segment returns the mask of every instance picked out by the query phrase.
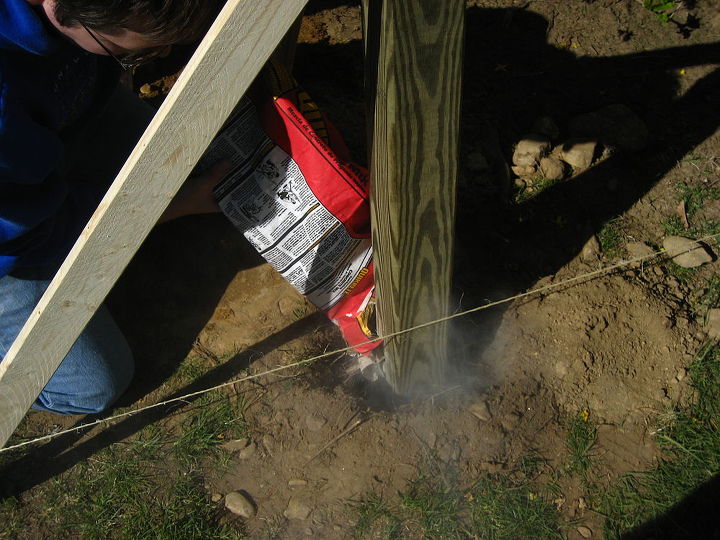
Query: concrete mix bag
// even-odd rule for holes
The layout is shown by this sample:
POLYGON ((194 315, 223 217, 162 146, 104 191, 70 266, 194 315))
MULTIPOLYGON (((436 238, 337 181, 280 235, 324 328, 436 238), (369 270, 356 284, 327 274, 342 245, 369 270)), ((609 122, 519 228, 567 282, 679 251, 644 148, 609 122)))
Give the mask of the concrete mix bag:
POLYGON ((379 345, 379 341, 367 343, 374 335, 374 289, 367 171, 352 162, 345 143, 307 94, 300 89, 281 64, 272 61, 238 105, 197 166, 196 172, 201 172, 222 159, 232 160, 235 169, 215 187, 215 196, 223 212, 263 257, 272 266, 296 289, 338 325, 346 341, 361 354, 367 354, 379 345))

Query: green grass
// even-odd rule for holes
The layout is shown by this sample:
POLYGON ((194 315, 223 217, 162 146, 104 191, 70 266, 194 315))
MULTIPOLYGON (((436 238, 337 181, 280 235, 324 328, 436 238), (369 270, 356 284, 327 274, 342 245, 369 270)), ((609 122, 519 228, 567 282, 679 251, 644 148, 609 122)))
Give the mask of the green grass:
POLYGON ((401 539, 401 521, 393 512, 386 501, 381 496, 375 492, 370 492, 361 500, 351 505, 353 511, 357 513, 358 517, 353 529, 353 537, 357 539, 363 539, 367 538, 389 540, 401 539))
POLYGON ((247 426, 241 409, 233 406, 228 396, 219 392, 211 392, 200 397, 194 405, 192 412, 183 420, 181 427, 181 436, 173 443, 173 451, 178 460, 185 465, 195 466, 201 458, 209 456, 219 457, 223 454, 219 450, 219 445, 226 440, 240 438, 246 434, 247 426))
POLYGON ((590 421, 588 409, 584 409, 569 419, 567 425, 567 433, 566 448, 568 452, 568 463, 567 467, 569 472, 578 476, 585 481, 587 481, 587 476, 592 464, 592 451, 597 439, 597 427, 590 421))
POLYGON ((240 538, 241 536, 226 526, 217 525, 214 514, 215 507, 190 475, 167 475, 151 474, 148 467, 132 453, 111 447, 75 468, 71 473, 57 480, 50 506, 53 518, 59 529, 52 537, 78 537, 89 540, 113 538, 126 540, 223 539, 240 538), (160 479, 165 485, 159 490, 160 479))
POLYGON ((534 178, 528 179, 527 186, 519 190, 519 191, 516 195, 515 199, 517 203, 522 203, 527 201, 538 195, 538 194, 552 186, 562 181, 563 180, 548 180, 542 175, 534 178))
POLYGON ((666 235, 679 235, 697 238, 720 233, 720 223, 697 215, 708 201, 715 201, 720 200, 720 188, 712 184, 690 185, 684 182, 678 185, 678 202, 684 202, 686 214, 691 227, 686 230, 679 216, 673 214, 661 222, 666 235))
POLYGON ((664 24, 668 24, 678 6, 678 2, 675 0, 644 0, 643 3, 644 7, 654 13, 659 21, 664 24))
POLYGON ((622 478, 617 485, 603 495, 600 509, 606 517, 606 537, 619 540, 625 532, 664 513, 704 482, 720 472, 720 381, 720 348, 715 344, 708 344, 702 348, 689 369, 692 382, 696 395, 692 404, 685 408, 676 410, 670 421, 658 430, 658 439, 663 451, 662 459, 655 468, 647 472, 628 475, 622 478))
MULTIPOLYGON (((460 488, 457 472, 452 467, 435 462, 428 465, 428 471, 410 484, 405 492, 399 494, 396 503, 391 503, 372 491, 352 506, 358 516, 353 532, 355 538, 459 540, 472 539, 512 540, 520 538, 546 539, 563 538, 561 521, 556 507, 550 500, 552 491, 546 486, 528 479, 520 469, 513 474, 499 475, 485 474, 468 488, 460 488)), ((523 463, 533 476, 537 474, 544 461, 533 454, 523 463)))
POLYGON ((624 235, 620 218, 614 218, 605 223, 597 235, 603 254, 608 258, 613 259, 621 257, 623 254, 624 235))

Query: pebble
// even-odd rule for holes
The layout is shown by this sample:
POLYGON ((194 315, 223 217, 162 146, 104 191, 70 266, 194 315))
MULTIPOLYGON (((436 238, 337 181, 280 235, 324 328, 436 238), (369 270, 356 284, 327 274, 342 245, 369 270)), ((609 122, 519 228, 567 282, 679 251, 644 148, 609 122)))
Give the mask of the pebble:
POLYGON ((237 454, 237 458, 242 460, 246 460, 252 457, 256 453, 257 447, 256 442, 250 442, 246 447, 240 450, 237 454))
POLYGON ((309 515, 311 511, 311 508, 305 504, 305 503, 302 499, 294 497, 290 499, 287 509, 284 511, 283 515, 288 519, 292 519, 305 520, 309 515))
POLYGON ((529 166, 521 165, 519 166, 512 166, 511 169, 514 174, 519 177, 525 177, 533 175, 536 173, 536 168, 533 166, 529 166))
POLYGON ((512 160, 514 165, 523 166, 535 166, 550 150, 551 146, 550 142, 545 136, 536 134, 529 134, 519 141, 515 149, 512 160))
POLYGON ((229 452, 237 452, 243 450, 251 444, 251 440, 248 438, 239 439, 228 441, 221 444, 221 448, 229 452))
POLYGON ((587 141, 572 139, 561 145, 560 158, 571 166, 576 170, 581 171, 591 167, 597 146, 597 141, 587 141))
POLYGON ((313 529, 309 527, 304 529, 304 534, 307 536, 312 536, 314 535, 314 531, 313 529))
POLYGON ((249 495, 242 491, 234 491, 227 494, 225 498, 225 507, 231 512, 244 518, 250 518, 256 515, 257 510, 255 505, 249 495))
POLYGON ((580 257, 583 262, 588 263, 596 261, 600 258, 602 252, 600 243, 597 237, 594 235, 586 242, 581 251, 580 257))
POLYGON ((223 498, 221 494, 219 493, 214 493, 211 497, 212 502, 216 502, 215 503, 219 502, 223 498))
POLYGON ((576 528, 578 532, 583 538, 591 538, 593 534, 592 530, 589 528, 584 526, 580 526, 576 528))
POLYGON ((303 479, 292 479, 288 481, 288 485, 291 487, 301 487, 307 485, 307 481, 303 479))
POLYGON ((539 167, 540 171, 546 180, 554 181, 555 180, 559 180, 563 178, 565 174, 565 168, 561 160, 553 156, 546 157, 543 157, 540 161, 539 167))
POLYGON ((716 308, 708 310, 706 318, 705 329, 707 335, 711 338, 716 339, 720 338, 720 309, 716 308))
POLYGON ((568 125, 570 133, 573 137, 587 137, 599 139, 605 144, 627 151, 634 152, 641 150, 648 144, 649 132, 643 120, 624 104, 613 104, 602 108, 596 111, 578 116, 572 119, 568 125))
POLYGON ((663 239, 663 246, 667 254, 675 264, 684 268, 694 268, 713 261, 713 255, 706 246, 694 240, 685 237, 677 236, 668 236, 663 239))
POLYGON ((488 406, 485 401, 478 401, 470 406, 468 409, 472 414, 480 420, 484 422, 489 421, 492 417, 488 406))

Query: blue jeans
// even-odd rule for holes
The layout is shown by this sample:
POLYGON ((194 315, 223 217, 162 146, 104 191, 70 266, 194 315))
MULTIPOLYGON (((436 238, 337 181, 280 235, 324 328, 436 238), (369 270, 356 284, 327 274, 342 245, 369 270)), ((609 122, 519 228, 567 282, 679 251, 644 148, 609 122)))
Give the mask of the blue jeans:
MULTIPOLYGON (((128 388, 134 372, 134 360, 127 342, 104 304, 92 318, 35 402, 33 408, 63 414, 84 414, 101 412, 110 406, 128 388)), ((67 157, 72 166, 70 173, 109 186, 151 118, 153 111, 125 88, 119 88, 112 97, 107 111, 87 130, 79 144, 67 157)), ((6 275, 0 279, 0 359, 5 357, 12 343, 48 286, 50 280, 18 278, 6 275)))
MULTIPOLYGON (((101 412, 111 405, 128 387, 134 373, 134 360, 127 342, 104 304, 96 313, 73 346, 35 402, 32 408, 64 414, 85 414, 101 412)), ((0 356, 3 358, 50 282, 45 280, 27 280, 6 276, 0 279, 0 356)))

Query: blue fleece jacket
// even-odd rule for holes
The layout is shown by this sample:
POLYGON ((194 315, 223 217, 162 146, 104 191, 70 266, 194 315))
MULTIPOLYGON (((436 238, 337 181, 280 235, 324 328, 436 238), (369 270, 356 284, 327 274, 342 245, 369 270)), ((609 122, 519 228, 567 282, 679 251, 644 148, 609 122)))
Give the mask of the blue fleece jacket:
POLYGON ((88 53, 66 39, 51 26, 40 12, 25 0, 0 0, 0 278, 9 273, 21 273, 36 268, 42 268, 51 273, 62 261, 97 205, 105 187, 84 179, 72 178, 67 169, 67 157, 74 140, 92 117, 98 113, 117 80, 118 70, 105 58, 88 53))

